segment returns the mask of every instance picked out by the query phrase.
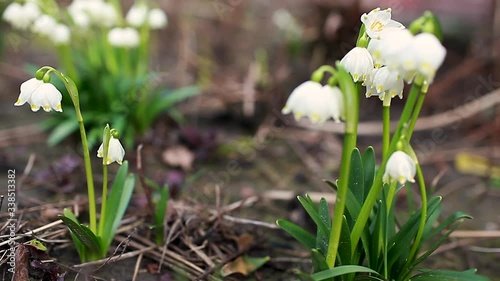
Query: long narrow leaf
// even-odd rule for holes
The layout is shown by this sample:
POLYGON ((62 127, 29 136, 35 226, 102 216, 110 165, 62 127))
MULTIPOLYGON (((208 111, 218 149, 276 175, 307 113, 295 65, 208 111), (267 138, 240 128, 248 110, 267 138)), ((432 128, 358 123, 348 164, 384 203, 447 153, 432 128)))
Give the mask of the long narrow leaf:
POLYGON ((106 213, 103 231, 102 244, 102 250, 105 251, 108 249, 111 242, 127 208, 135 185, 135 178, 132 173, 127 176, 128 170, 128 162, 124 161, 117 174, 113 183, 112 188, 108 197, 108 203, 105 211, 106 213))
POLYGON ((329 231, 327 227, 323 222, 318 213, 313 203, 312 205, 309 197, 309 199, 298 196, 297 198, 311 218, 315 223, 319 231, 321 231, 324 235, 328 236, 329 235, 329 231))
POLYGON ((445 270, 426 270, 422 269, 424 272, 417 275, 411 278, 412 281, 489 281, 489 279, 483 276, 476 274, 476 270, 469 270, 461 272, 445 270))
POLYGON ((74 220, 63 215, 58 216, 70 230, 87 249, 92 253, 100 253, 101 250, 99 238, 87 227, 74 221, 74 220))
POLYGON ((311 249, 315 248, 316 244, 316 238, 310 233, 305 230, 299 226, 289 221, 282 219, 281 219, 276 222, 279 227, 280 227, 305 246, 308 248, 306 249, 311 249))
POLYGON ((342 266, 339 266, 334 268, 328 269, 324 271, 313 274, 312 277, 315 281, 325 280, 326 279, 335 277, 347 274, 356 273, 370 273, 378 275, 379 274, 375 271, 369 268, 361 266, 355 265, 346 265, 342 266))

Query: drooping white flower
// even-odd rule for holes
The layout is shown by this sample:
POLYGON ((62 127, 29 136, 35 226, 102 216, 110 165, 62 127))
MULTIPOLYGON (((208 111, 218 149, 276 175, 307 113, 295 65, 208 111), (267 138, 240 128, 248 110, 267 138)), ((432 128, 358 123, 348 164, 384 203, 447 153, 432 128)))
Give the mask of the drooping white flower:
POLYGON ((402 151, 395 151, 389 158, 386 165, 386 169, 383 178, 384 183, 387 183, 397 181, 401 184, 403 184, 407 181, 411 182, 415 182, 414 177, 416 173, 416 163, 409 155, 402 151))
POLYGON ((155 9, 150 10, 148 17, 149 26, 152 30, 159 29, 166 27, 168 23, 168 19, 167 16, 163 10, 158 8, 153 8, 155 9))
POLYGON ((13 2, 7 6, 3 13, 2 18, 9 23, 13 25, 14 25, 14 23, 18 18, 22 17, 23 10, 23 6, 17 2, 13 2))
MULTIPOLYGON (((108 165, 116 161, 117 163, 121 165, 125 154, 125 151, 119 140, 111 136, 110 141, 109 139, 108 153, 106 161, 106 165, 108 165)), ((100 158, 104 157, 103 152, 104 154, 104 146, 102 143, 97 152, 97 156, 100 158)))
POLYGON ((379 52, 381 61, 386 65, 392 69, 396 69, 401 68, 405 61, 408 56, 408 52, 410 51, 413 39, 413 35, 406 29, 401 30, 397 30, 386 33, 382 39, 378 42, 374 42, 372 47, 372 52, 379 52))
POLYGON ((412 44, 412 51, 410 55, 414 59, 413 65, 417 72, 418 73, 424 76, 428 83, 432 83, 433 80, 438 68, 440 67, 443 62, 446 55, 446 49, 442 45, 440 41, 432 34, 428 33, 421 33, 414 36, 412 44))
POLYGON ((101 0, 74 0, 68 7, 68 11, 74 23, 79 27, 86 28, 92 25, 104 27, 110 27, 116 25, 118 21, 119 16, 116 10, 112 4, 101 0))
POLYGON ((50 36, 51 39, 55 45, 65 45, 69 43, 71 36, 71 32, 69 28, 69 27, 64 24, 57 24, 54 29, 51 35, 50 36))
POLYGON ((35 78, 31 78, 20 85, 20 94, 18 99, 14 105, 17 106, 21 106, 27 102, 30 104, 32 111, 36 112, 42 107, 44 111, 48 112, 52 110, 62 112, 61 99, 62 101, 62 95, 56 87, 50 83, 45 83, 41 80, 35 78))
POLYGON ((391 19, 391 8, 384 10, 380 10, 380 8, 376 8, 368 13, 369 14, 364 13, 361 17, 361 21, 365 26, 366 32, 371 39, 381 39, 383 33, 388 31, 404 29, 404 26, 400 23, 391 19))
POLYGON ((139 33, 136 29, 129 27, 123 28, 114 28, 109 31, 108 36, 108 40, 111 45, 115 47, 133 48, 138 46, 140 42, 140 37, 139 33))
POLYGON ((148 19, 148 14, 149 10, 147 6, 145 4, 141 3, 136 3, 131 7, 126 16, 126 22, 130 25, 134 27, 139 27, 146 23, 148 19))
POLYGON ((35 20, 41 15, 41 11, 39 7, 36 3, 32 2, 28 2, 23 5, 14 2, 9 5, 4 12, 3 19, 10 23, 13 27, 21 30, 25 30, 29 29, 35 20))
POLYGON ((384 41, 377 39, 371 39, 367 47, 367 49, 371 55, 373 60, 374 66, 376 68, 378 68, 386 64, 382 56, 381 49, 383 46, 384 41))
POLYGON ((396 96, 403 97, 404 82, 402 78, 397 70, 392 70, 387 67, 382 67, 376 71, 373 77, 372 85, 381 99, 382 100, 385 98, 392 98, 396 96))
POLYGON ((343 67, 350 73, 353 78, 354 82, 360 81, 364 81, 371 72, 374 67, 372 56, 366 48, 359 47, 355 47, 345 55, 340 62, 343 67))
POLYGON ((52 16, 45 14, 39 17, 33 24, 32 29, 33 32, 39 35, 47 36, 54 32, 54 28, 56 27, 57 23, 57 22, 52 16))
POLYGON ((307 81, 298 86, 291 94, 285 106, 282 110, 283 114, 293 113, 296 120, 300 120, 302 117, 306 117, 310 118, 311 122, 315 124, 320 124, 331 118, 338 122, 343 117, 344 111, 344 107, 342 93, 338 87, 331 87, 327 85, 323 86, 317 82, 307 81))

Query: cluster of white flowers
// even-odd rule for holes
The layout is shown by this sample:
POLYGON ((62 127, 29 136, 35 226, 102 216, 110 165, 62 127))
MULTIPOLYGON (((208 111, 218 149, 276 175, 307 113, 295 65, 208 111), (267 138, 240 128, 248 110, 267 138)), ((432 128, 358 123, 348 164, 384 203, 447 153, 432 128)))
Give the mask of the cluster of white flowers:
POLYGON ((162 10, 157 8, 151 9, 144 3, 137 3, 131 7, 126 16, 126 20, 129 25, 137 28, 142 26, 148 24, 151 29, 160 29, 166 26, 168 22, 166 15, 162 10))
POLYGON ((133 48, 138 46, 140 42, 138 28, 147 24, 151 30, 164 28, 168 22, 166 14, 163 10, 156 8, 151 9, 143 3, 134 5, 128 12, 124 20, 113 5, 105 0, 73 0, 67 9, 71 21, 68 26, 58 21, 60 12, 54 12, 53 9, 42 9, 45 2, 39 1, 27 1, 23 4, 16 2, 9 4, 3 14, 3 19, 12 25, 14 28, 25 31, 32 31, 34 34, 48 38, 56 45, 62 45, 70 43, 72 33, 84 34, 93 27, 108 29, 108 41, 112 46, 119 47, 133 48), (43 13, 46 10, 52 10, 52 14, 43 13), (127 26, 122 26, 122 22, 126 22, 127 26))
POLYGON ((16 28, 22 30, 28 30, 35 20, 41 15, 41 11, 39 7, 36 3, 32 2, 27 2, 23 5, 16 2, 14 2, 7 6, 3 14, 3 19, 16 28))
POLYGON ((285 106, 282 110, 283 114, 293 113, 296 120, 300 120, 302 117, 306 117, 310 118, 311 122, 315 124, 320 124, 331 118, 337 122, 340 122, 344 115, 344 106, 342 92, 338 87, 332 87, 328 85, 323 86, 319 83, 311 81, 306 81, 297 87, 291 94, 285 106))
POLYGON ((140 37, 139 33, 136 28, 127 27, 123 28, 115 27, 109 31, 108 35, 108 39, 109 43, 113 46, 118 47, 132 48, 138 46, 140 42, 140 37))
POLYGON ((366 96, 369 97, 373 95, 378 96, 386 104, 390 104, 390 98, 397 96, 402 97, 404 81, 412 82, 415 76, 419 74, 428 84, 432 83, 437 70, 443 62, 446 54, 446 50, 435 36, 429 33, 421 33, 413 36, 402 24, 391 19, 391 9, 381 10, 377 8, 361 16, 361 20, 365 27, 366 33, 370 39, 367 48, 356 47, 346 54, 341 63, 351 74, 355 82, 362 81, 366 87, 366 96))

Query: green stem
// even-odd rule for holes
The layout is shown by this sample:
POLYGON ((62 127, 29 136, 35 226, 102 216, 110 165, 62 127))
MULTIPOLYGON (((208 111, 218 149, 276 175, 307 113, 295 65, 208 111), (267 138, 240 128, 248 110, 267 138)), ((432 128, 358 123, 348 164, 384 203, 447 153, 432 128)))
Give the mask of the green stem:
POLYGON ((95 234, 97 229, 96 227, 97 223, 96 212, 95 191, 94 186, 92 170, 91 166, 89 149, 87 140, 86 133, 84 126, 84 122, 79 108, 75 107, 79 125, 82 142, 82 147, 84 155, 84 159, 86 175, 88 194, 89 206, 89 210, 90 228, 95 234))
POLYGON ((66 45, 62 45, 58 46, 59 50, 59 55, 60 62, 64 69, 73 80, 77 85, 79 82, 79 75, 72 58, 70 46, 65 44, 66 45))
POLYGON ((397 181, 393 181, 390 185, 386 201, 386 219, 384 237, 384 276, 386 280, 388 277, 388 262, 387 264, 388 256, 388 230, 389 224, 388 222, 390 218, 390 211, 393 205, 393 202, 396 189, 397 185, 397 181))
POLYGON ((352 152, 356 146, 358 121, 359 115, 359 93, 349 73, 337 62, 337 66, 339 78, 339 84, 343 94, 346 111, 345 133, 338 187, 336 197, 336 201, 326 257, 326 262, 329 268, 334 268, 339 244, 348 187, 348 181, 349 177, 351 156, 352 152))
POLYGON ((102 238, 103 233, 104 225, 106 217, 106 209, 107 199, 108 179, 108 171, 107 166, 105 163, 103 166, 103 178, 102 197, 101 210, 100 214, 99 229, 99 236, 101 236, 102 238))
POLYGON ((361 209, 358 217, 351 232, 351 249, 353 254, 359 242, 359 240, 364 230, 372 209, 383 186, 382 178, 385 171, 385 166, 390 153, 396 149, 396 146, 410 118, 414 108, 421 89, 421 83, 414 83, 409 94, 408 99, 405 105, 396 130, 390 143, 387 155, 383 156, 382 162, 373 184, 361 209))
POLYGON ((75 109, 76 114, 80 132, 82 143, 82 148, 84 156, 84 160, 87 184, 88 195, 89 205, 89 210, 90 230, 94 233, 96 233, 97 227, 96 211, 95 192, 94 186, 92 169, 90 160, 90 156, 88 143, 86 135, 86 131, 84 127, 84 122, 83 117, 81 113, 79 101, 79 97, 78 90, 73 80, 67 76, 52 67, 48 66, 44 66, 39 69, 37 73, 41 71, 47 70, 46 74, 53 72, 61 79, 65 86, 69 94, 75 109))
POLYGON ((109 143, 111 138, 111 134, 109 125, 106 125, 104 129, 103 136, 103 153, 102 157, 103 161, 102 163, 103 167, 103 181, 102 194, 101 211, 100 213, 101 215, 99 223, 99 236, 102 236, 105 224, 106 214, 107 195, 108 183, 108 163, 109 143))
POLYGON ((421 92, 414 111, 412 117, 410 124, 407 131, 407 139, 410 140, 412 135, 417 121, 422 107, 426 96, 426 92, 423 91, 421 92))
MULTIPOLYGON (((426 223, 427 217, 427 202, 426 187, 424 178, 423 173, 419 164, 417 162, 417 178, 420 188, 421 195, 422 199, 421 213, 421 217, 418 231, 405 264, 403 268, 407 268, 413 261, 420 247, 420 242, 422 238, 424 231, 426 223)), ((412 269, 407 269, 406 275, 410 273, 412 269)))
MULTIPOLYGON (((383 158, 386 158, 389 151, 390 137, 390 106, 383 106, 383 145, 382 152, 383 158)), ((391 97, 386 97, 389 98, 391 97)))

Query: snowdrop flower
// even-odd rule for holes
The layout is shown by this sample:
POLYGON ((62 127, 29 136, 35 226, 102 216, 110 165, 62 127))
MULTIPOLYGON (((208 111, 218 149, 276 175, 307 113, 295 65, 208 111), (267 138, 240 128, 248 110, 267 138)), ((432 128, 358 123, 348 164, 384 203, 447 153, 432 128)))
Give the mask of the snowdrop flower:
POLYGON ((309 117, 312 123, 317 124, 323 123, 330 118, 333 118, 338 123, 344 114, 344 107, 342 93, 338 87, 331 87, 327 85, 323 86, 317 82, 307 81, 298 86, 291 94, 285 106, 282 110, 283 115, 293 112, 295 119, 299 120, 303 117, 309 117))
POLYGON ((168 19, 164 11, 158 8, 155 8, 149 11, 148 20, 150 28, 154 30, 156 29, 160 29, 166 27, 168 23, 168 19))
POLYGON ((391 8, 384 10, 380 10, 380 8, 376 8, 367 14, 365 12, 361 17, 361 21, 365 26, 366 32, 371 39, 381 39, 384 32, 396 30, 404 29, 404 26, 400 23, 391 19, 391 8))
MULTIPOLYGON (((110 140, 109 141, 108 153, 106 161, 106 165, 108 165, 116 161, 117 163, 121 165, 125 154, 125 151, 119 140, 111 136, 110 140)), ((103 154, 104 146, 102 143, 97 152, 97 156, 100 158, 103 158, 103 154)))
POLYGON ((422 33, 415 36, 412 42, 412 51, 406 61, 411 61, 410 65, 411 64, 418 73, 425 77, 425 78, 429 84, 433 81, 436 72, 443 62, 446 54, 446 49, 442 45, 438 39, 432 34, 428 33, 422 33))
POLYGON ((123 28, 114 28, 109 31, 108 36, 108 40, 111 45, 115 47, 120 47, 133 48, 138 46, 140 42, 140 38, 139 33, 136 29, 129 27, 123 28))
POLYGON ((12 25, 14 25, 14 23, 17 19, 22 17, 23 10, 23 6, 17 2, 13 2, 6 7, 2 16, 3 19, 12 25))
POLYGON ((403 184, 407 181, 411 182, 415 182, 414 177, 416 173, 416 163, 409 155, 402 151, 395 151, 389 158, 386 165, 386 169, 383 178, 384 183, 387 183, 397 181, 401 184, 403 184))
POLYGON ((58 23, 56 21, 52 16, 45 14, 41 16, 33 23, 32 30, 33 32, 40 35, 47 36, 51 34, 58 23))
POLYGON ((413 40, 413 35, 406 29, 402 30, 399 30, 388 32, 385 35, 379 42, 374 42, 371 48, 373 53, 379 52, 381 60, 388 66, 393 69, 401 68, 405 60, 408 56, 408 52, 410 51, 413 40))
POLYGON ((36 3, 32 2, 28 2, 23 5, 14 2, 9 5, 4 12, 3 16, 4 20, 8 22, 14 27, 21 30, 25 30, 29 28, 33 23, 41 14, 40 8, 36 3))
POLYGON ((131 7, 126 16, 126 22, 130 25, 134 27, 139 27, 143 25, 148 19, 148 11, 149 13, 148 7, 144 4, 140 3, 142 4, 135 4, 131 7))
POLYGON ((62 101, 62 95, 56 87, 50 83, 45 83, 41 80, 35 78, 31 78, 31 79, 21 84, 20 89, 20 94, 18 99, 14 105, 17 106, 21 106, 27 102, 31 105, 31 110, 36 113, 41 106, 45 112, 49 112, 53 110, 60 112, 62 112, 61 99, 62 101))
POLYGON ((57 24, 54 29, 50 37, 54 44, 59 45, 64 45, 68 44, 70 40, 71 34, 69 27, 63 24, 57 24))
POLYGON ((340 62, 343 67, 350 73, 353 78, 354 82, 360 81, 364 81, 371 72, 374 67, 372 56, 366 48, 359 47, 355 47, 344 56, 340 62))
POLYGON ((396 96, 399 96, 401 100, 403 96, 404 81, 398 72, 387 67, 382 67, 374 73, 372 83, 372 87, 375 89, 381 100, 384 100, 384 98, 392 98, 396 96))

